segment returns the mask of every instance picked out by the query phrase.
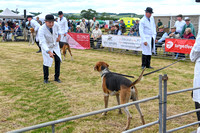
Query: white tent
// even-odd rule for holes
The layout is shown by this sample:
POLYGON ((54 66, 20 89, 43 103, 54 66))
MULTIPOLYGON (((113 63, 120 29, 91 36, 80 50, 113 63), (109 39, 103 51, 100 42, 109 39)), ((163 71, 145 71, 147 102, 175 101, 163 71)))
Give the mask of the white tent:
POLYGON ((0 14, 0 18, 4 18, 17 19, 23 19, 23 16, 19 15, 15 13, 14 13, 7 8, 1 13, 0 14))

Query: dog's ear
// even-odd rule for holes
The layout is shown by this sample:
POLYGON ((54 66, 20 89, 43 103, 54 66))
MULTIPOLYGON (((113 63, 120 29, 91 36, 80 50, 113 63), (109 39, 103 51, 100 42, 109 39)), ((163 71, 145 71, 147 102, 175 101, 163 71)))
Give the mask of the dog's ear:
POLYGON ((106 63, 105 63, 108 69, 109 65, 106 63))
POLYGON ((98 65, 95 65, 94 70, 98 70, 98 65))

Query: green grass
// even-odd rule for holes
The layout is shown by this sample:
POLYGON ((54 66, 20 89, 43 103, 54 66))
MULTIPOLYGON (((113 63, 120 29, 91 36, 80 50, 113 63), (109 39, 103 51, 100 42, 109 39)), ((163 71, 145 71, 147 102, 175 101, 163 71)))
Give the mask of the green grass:
MULTIPOLYGON (((62 83, 59 84, 53 81, 54 73, 54 64, 50 70, 50 84, 43 84, 42 59, 42 55, 34 53, 38 50, 36 45, 28 46, 28 43, 20 42, 9 42, 7 43, 0 43, 1 54, 0 55, 0 132, 5 132, 29 126, 72 116, 90 112, 104 108, 103 95, 101 87, 101 79, 99 73, 93 70, 93 68, 97 61, 106 61, 110 66, 110 70, 119 73, 131 75, 138 77, 141 72, 141 56, 137 55, 132 55, 130 51, 122 53, 118 52, 111 52, 95 50, 78 50, 72 49, 72 53, 74 57, 74 61, 71 61, 69 56, 67 53, 67 59, 61 63, 61 77, 62 83)), ((158 95, 158 74, 168 74, 168 92, 192 87, 194 64, 188 61, 183 61, 166 69, 145 77, 143 79, 137 86, 139 94, 139 99, 141 99, 158 95)), ((117 133, 121 132, 125 125, 126 121, 126 114, 118 115, 118 110, 108 112, 108 116, 101 116, 101 114, 84 118, 69 122, 58 124, 56 126, 56 132, 73 133, 81 132, 90 133, 102 132, 105 133, 117 133)), ((168 109, 167 116, 169 116, 195 109, 189 92, 178 94, 178 95, 169 96, 167 105, 168 109)), ((140 104, 146 123, 158 120, 158 100, 153 100, 153 101, 140 104)), ((181 117, 167 122, 167 129, 171 129, 186 124, 196 121, 196 117, 195 113, 190 115, 181 117)), ((141 125, 140 117, 135 107, 128 107, 133 117, 130 128, 136 127, 141 125)), ((173 62, 173 60, 154 58, 153 56, 152 61, 152 65, 156 70, 173 62)), ((158 125, 154 126, 150 127, 137 132, 152 133, 158 133, 158 125)), ((51 126, 31 131, 32 132, 51 132, 51 126)), ((193 126, 179 131, 179 133, 187 133, 195 130, 197 126, 193 126)), ((116 98, 111 96, 109 99, 109 107, 117 105, 116 98)), ((145 73, 152 71, 153 70, 147 69, 145 73)))

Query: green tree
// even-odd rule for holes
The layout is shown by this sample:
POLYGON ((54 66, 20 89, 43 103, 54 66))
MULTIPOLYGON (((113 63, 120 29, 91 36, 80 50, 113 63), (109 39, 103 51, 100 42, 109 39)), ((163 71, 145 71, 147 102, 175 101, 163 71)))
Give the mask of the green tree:
POLYGON ((92 9, 87 9, 89 10, 82 10, 81 12, 81 16, 89 20, 90 19, 91 19, 96 16, 97 16, 97 12, 96 11, 92 9))
POLYGON ((0 13, 4 11, 2 10, 0 10, 0 13))
POLYGON ((18 9, 17 7, 15 11, 14 10, 10 10, 14 13, 19 14, 20 12, 19 13, 18 9))
POLYGON ((43 12, 30 12, 28 13, 35 15, 33 16, 37 16, 41 14, 43 12))

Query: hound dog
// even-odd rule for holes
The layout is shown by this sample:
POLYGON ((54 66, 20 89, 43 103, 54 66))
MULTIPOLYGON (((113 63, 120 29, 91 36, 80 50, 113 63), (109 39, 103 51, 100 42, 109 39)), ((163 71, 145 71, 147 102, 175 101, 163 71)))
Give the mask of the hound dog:
POLYGON ((66 54, 67 50, 68 50, 71 57, 71 60, 73 60, 72 53, 71 52, 70 45, 66 42, 59 42, 60 49, 63 51, 64 61, 66 57, 66 54))
MULTIPOLYGON (((126 78, 122 76, 110 72, 108 68, 109 66, 107 63, 103 62, 97 62, 94 68, 94 70, 96 70, 101 73, 100 74, 102 78, 102 88, 104 93, 104 97, 105 107, 106 109, 108 107, 108 103, 109 95, 116 95, 118 105, 128 103, 130 98, 134 101, 138 100, 138 92, 135 86, 141 79, 143 75, 144 69, 138 79, 133 82, 126 78)), ((129 129, 130 124, 132 117, 127 107, 123 108, 127 116, 127 123, 125 129, 125 130, 129 129)), ((135 104, 136 107, 139 113, 143 124, 145 124, 145 122, 139 104, 135 104)), ((122 114, 121 109, 119 109, 119 113, 122 114)), ((101 115, 105 115, 108 113, 106 112, 105 112, 101 115)))
POLYGON ((34 45, 35 41, 35 33, 34 28, 30 28, 29 31, 30 36, 29 41, 29 46, 30 44, 34 45))

